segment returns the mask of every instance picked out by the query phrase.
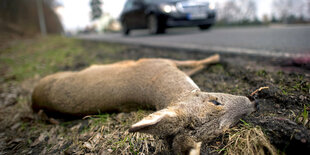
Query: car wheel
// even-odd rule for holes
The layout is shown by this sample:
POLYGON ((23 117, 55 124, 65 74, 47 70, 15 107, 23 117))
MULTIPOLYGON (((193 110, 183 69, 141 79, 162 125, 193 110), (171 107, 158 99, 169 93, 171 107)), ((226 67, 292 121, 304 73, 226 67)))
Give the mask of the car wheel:
POLYGON ((165 28, 163 24, 164 23, 161 23, 159 19, 158 19, 156 15, 152 14, 153 15, 149 15, 148 20, 148 25, 149 33, 152 34, 156 34, 163 33, 165 32, 165 28))
POLYGON ((199 28, 201 30, 207 30, 212 26, 209 24, 205 25, 200 25, 199 28))
POLYGON ((128 36, 130 34, 130 30, 124 22, 122 25, 122 33, 124 36, 128 36))

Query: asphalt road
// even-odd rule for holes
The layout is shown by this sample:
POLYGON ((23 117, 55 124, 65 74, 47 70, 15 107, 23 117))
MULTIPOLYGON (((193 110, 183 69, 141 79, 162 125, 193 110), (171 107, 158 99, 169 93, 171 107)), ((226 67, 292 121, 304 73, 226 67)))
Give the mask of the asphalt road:
POLYGON ((186 49, 204 51, 212 51, 226 53, 234 53, 258 55, 268 56, 283 57, 301 56, 310 54, 310 25, 295 26, 280 26, 258 27, 221 28, 213 29, 207 31, 201 31, 196 28, 184 28, 168 29, 166 34, 154 35, 149 35, 147 30, 142 30, 132 31, 131 35, 126 37, 119 34, 87 34, 78 36, 78 38, 92 40, 100 40, 104 41, 149 46, 186 49))

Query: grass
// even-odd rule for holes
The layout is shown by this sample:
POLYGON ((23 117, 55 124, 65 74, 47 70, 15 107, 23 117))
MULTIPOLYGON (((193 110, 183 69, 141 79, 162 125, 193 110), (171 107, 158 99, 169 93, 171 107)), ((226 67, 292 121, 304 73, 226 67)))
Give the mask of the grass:
POLYGON ((266 77, 267 76, 267 72, 264 70, 261 70, 257 71, 256 75, 257 73, 257 76, 266 77))
MULTIPOLYGON (((49 122, 33 119, 29 122, 22 123, 19 131, 20 137, 26 137, 30 146, 38 138, 42 132, 47 132, 51 140, 45 142, 38 146, 26 148, 29 151, 48 146, 48 150, 61 152, 58 147, 62 144, 69 142, 74 143, 68 148, 64 148, 71 154, 100 153, 101 150, 109 150, 108 154, 149 154, 166 150, 166 144, 157 138, 150 135, 137 133, 133 134, 128 132, 128 128, 133 124, 137 122, 150 113, 150 111, 139 110, 135 112, 111 114, 104 113, 90 117, 85 120, 62 122, 58 125, 49 124, 49 122), (92 146, 92 151, 82 145, 88 141, 92 146), (95 137, 100 134, 99 138, 95 137)), ((68 70, 79 70, 92 64, 105 63, 109 63, 125 59, 135 59, 140 51, 134 49, 126 50, 129 47, 104 43, 82 41, 74 39, 70 39, 58 36, 49 36, 25 41, 17 41, 8 48, 0 51, 0 74, 5 75, 0 77, 0 82, 8 82, 17 81, 23 84, 30 79, 37 77, 37 79, 51 73, 68 70)), ((275 150, 270 144, 267 138, 260 127, 254 126, 242 120, 243 124, 228 131, 227 144, 224 148, 218 151, 228 154, 245 154, 260 153, 264 150, 266 154, 274 154, 275 150)), ((196 75, 197 83, 209 91, 223 92, 244 95, 253 87, 240 77, 228 72, 226 66, 219 64, 208 67, 208 73, 196 75)), ((291 78, 282 72, 278 72, 278 75, 282 81, 275 78, 276 82, 286 96, 301 91, 303 96, 310 91, 310 85, 305 77, 291 78)), ((7 117, 13 117, 18 113, 22 119, 28 116, 33 116, 28 104, 30 102, 29 97, 31 90, 26 94, 22 94, 18 100, 18 104, 11 108, 11 115, 3 114, 7 117), (27 112, 30 112, 26 115, 23 115, 27 112)), ((252 73, 262 79, 270 79, 274 74, 263 70, 252 73)), ((308 112, 305 105, 304 110, 296 113, 305 120, 308 116, 308 112)), ((161 56, 152 50, 151 52, 145 52, 143 56, 161 56)), ((170 56, 164 55, 170 52, 164 52, 163 57, 179 57, 180 53, 170 56)), ((34 85, 31 82, 28 86, 34 85)))
POLYGON ((303 93, 305 95, 309 95, 310 93, 310 82, 306 80, 305 76, 303 75, 294 74, 288 75, 291 77, 284 76, 284 73, 282 72, 278 72, 277 75, 277 77, 273 77, 273 78, 278 79, 276 82, 279 86, 279 88, 285 96, 294 94, 297 92, 303 93), (288 79, 293 79, 291 80, 286 80, 288 79))
POLYGON ((302 124, 305 126, 307 124, 309 120, 308 121, 309 116, 308 118, 309 114, 307 110, 307 106, 305 104, 304 107, 302 115, 303 120, 302 124))
POLYGON ((293 88, 298 91, 299 90, 307 93, 307 91, 310 95, 310 83, 305 81, 304 78, 304 76, 300 75, 298 77, 298 81, 297 79, 294 86, 293 84, 293 88))
MULTIPOLYGON (((151 149, 160 151, 164 147, 159 139, 155 140, 153 136, 147 134, 133 133, 129 133, 128 130, 129 126, 135 122, 136 122, 150 113, 151 112, 140 110, 137 112, 128 113, 110 114, 102 114, 89 117, 90 121, 90 127, 86 134, 89 133, 104 135, 104 139, 103 139, 98 143, 103 145, 108 151, 110 148, 112 154, 138 154, 142 152, 147 153, 150 147, 151 149)), ((91 141, 91 139, 87 141, 91 141)), ((91 137, 95 136, 90 136, 91 137)))
MULTIPOLYGON (((95 43, 66 38, 59 36, 48 36, 25 41, 26 40, 17 41, 7 48, 0 51, 0 73, 4 75, 0 77, 0 83, 9 83, 16 82, 23 84, 33 78, 37 77, 41 77, 55 72, 67 70, 78 70, 93 64, 101 64, 114 62, 122 59, 118 53, 123 51, 127 48, 121 45, 117 46, 106 43, 95 43)), ((46 145, 49 150, 67 141, 72 141, 75 145, 74 149, 78 149, 84 153, 89 150, 82 145, 88 142, 94 147, 92 151, 99 152, 99 149, 112 149, 114 154, 120 154, 125 152, 129 152, 136 155, 140 152, 148 152, 149 148, 153 150, 161 150, 162 145, 158 145, 153 136, 144 134, 132 134, 127 131, 130 125, 139 120, 150 113, 142 110, 129 114, 109 114, 105 113, 91 116, 88 121, 87 125, 83 124, 82 121, 72 121, 62 122, 58 125, 47 124, 48 122, 39 119, 33 122, 22 122, 18 132, 23 132, 30 131, 25 135, 28 145, 32 144, 44 131, 50 138, 46 145), (94 140, 97 134, 101 135, 99 139, 94 140), (131 115, 130 117, 126 115, 131 115)), ((32 116, 32 112, 29 106, 30 99, 29 94, 18 98, 18 103, 10 108, 11 112, 15 110, 23 114, 18 117, 32 116)))
POLYGON ((41 75, 45 75, 57 71, 60 66, 71 65, 73 64, 73 59, 74 55, 81 54, 82 50, 79 46, 77 40, 64 39, 61 37, 57 37, 53 37, 43 38, 30 43, 20 42, 17 43, 13 46, 4 50, 1 55, 0 61, 4 63, 3 65, 8 66, 9 75, 15 78, 19 81, 35 76, 36 74, 41 75), (55 48, 55 45, 59 46, 59 48, 55 48))
POLYGON ((309 121, 309 113, 307 109, 309 108, 308 105, 304 105, 304 107, 302 113, 301 113, 295 118, 295 122, 300 123, 304 126, 308 125, 309 121))
POLYGON ((276 155, 277 153, 276 149, 271 145, 268 139, 259 126, 254 126, 242 120, 241 121, 242 123, 240 127, 236 127, 232 128, 227 132, 228 134, 228 140, 226 146, 219 151, 221 152, 225 151, 225 154, 245 154, 252 155, 261 154, 259 155, 267 154, 276 155))
POLYGON ((91 116, 91 119, 95 121, 93 121, 94 123, 94 125, 100 125, 104 123, 109 119, 110 115, 111 114, 106 113, 104 114, 100 114, 91 116))
POLYGON ((59 36, 51 36, 47 37, 43 37, 32 40, 26 41, 18 41, 8 48, 0 51, 0 70, 6 70, 6 77, 2 77, 1 81, 5 80, 5 78, 14 79, 20 81, 37 76, 43 76, 60 70, 75 69, 80 69, 80 67, 76 65, 81 63, 83 68, 91 64, 96 63, 108 63, 112 61, 109 57, 115 53, 123 50, 125 48, 122 46, 115 46, 108 44, 101 44, 98 46, 92 47, 92 45, 85 46, 89 48, 94 48, 103 52, 99 56, 99 54, 90 52, 84 52, 89 50, 82 46, 82 41, 75 39, 70 39, 59 36))

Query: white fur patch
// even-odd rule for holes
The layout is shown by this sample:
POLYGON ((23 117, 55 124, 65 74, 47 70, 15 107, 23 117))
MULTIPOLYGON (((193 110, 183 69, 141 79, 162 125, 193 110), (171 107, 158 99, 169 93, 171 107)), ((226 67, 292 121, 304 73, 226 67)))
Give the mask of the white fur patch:
POLYGON ((186 76, 186 81, 188 82, 194 87, 199 90, 201 90, 199 88, 190 77, 186 76))
POLYGON ((169 116, 170 117, 174 117, 178 115, 176 113, 172 111, 167 109, 162 109, 164 110, 161 110, 152 114, 151 114, 148 116, 144 118, 140 121, 137 123, 133 125, 132 124, 132 128, 138 127, 141 126, 153 125, 157 123, 165 117, 169 116))
POLYGON ((194 148, 190 150, 190 151, 189 155, 200 155, 200 151, 202 142, 197 142, 199 143, 196 143, 194 148))

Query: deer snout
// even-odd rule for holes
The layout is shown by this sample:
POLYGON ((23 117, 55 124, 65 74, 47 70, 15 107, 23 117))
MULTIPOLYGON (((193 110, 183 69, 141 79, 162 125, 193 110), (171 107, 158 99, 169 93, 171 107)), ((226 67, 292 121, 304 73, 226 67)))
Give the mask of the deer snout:
POLYGON ((259 109, 259 104, 258 100, 254 100, 255 101, 252 101, 253 106, 254 104, 254 111, 260 110, 259 109))
POLYGON ((232 100, 228 101, 226 104, 226 109, 225 113, 221 118, 220 125, 220 129, 222 129, 224 131, 229 128, 235 125, 239 120, 247 115, 248 115, 257 110, 259 104, 257 103, 259 102, 251 101, 246 97, 238 96, 230 96, 232 100))

